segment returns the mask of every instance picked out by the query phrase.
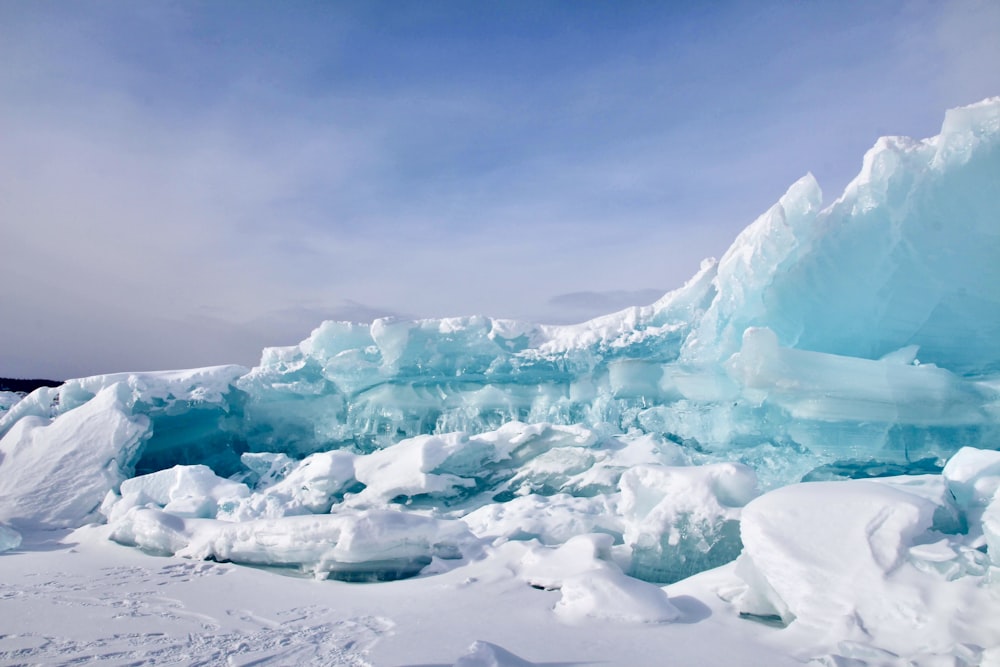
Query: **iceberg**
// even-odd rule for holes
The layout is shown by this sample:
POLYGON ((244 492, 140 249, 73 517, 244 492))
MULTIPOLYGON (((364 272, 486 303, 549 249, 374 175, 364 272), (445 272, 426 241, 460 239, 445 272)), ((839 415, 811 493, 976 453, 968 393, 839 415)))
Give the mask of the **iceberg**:
MULTIPOLYGON (((987 452, 1000 444, 1000 97, 947 112, 940 135, 922 140, 883 137, 864 157, 861 173, 832 204, 824 205, 817 181, 808 174, 742 233, 719 261, 708 260, 688 283, 648 306, 630 308, 574 326, 551 326, 478 316, 414 321, 323 322, 299 345, 265 349, 258 366, 93 376, 38 390, 0 410, 0 521, 18 529, 109 522, 113 539, 157 553, 299 569, 307 574, 369 580, 410 576, 512 541, 559 553, 586 535, 594 567, 562 582, 564 614, 593 615, 599 607, 643 607, 638 619, 670 620, 668 601, 625 575, 664 584, 739 558, 748 583, 741 603, 747 614, 781 620, 827 618, 794 592, 815 583, 783 545, 832 498, 882 526, 873 534, 853 534, 854 518, 831 518, 850 537, 841 547, 871 551, 871 582, 911 560, 931 569, 970 572, 983 565, 977 551, 1000 543, 1000 505, 993 498, 996 463, 987 452), (955 502, 876 480, 927 473, 955 502), (932 532, 955 535, 962 524, 970 536, 935 545, 932 532)), ((847 579, 833 561, 816 561, 830 577, 847 579)), ((878 605, 857 612, 879 618, 878 605)))

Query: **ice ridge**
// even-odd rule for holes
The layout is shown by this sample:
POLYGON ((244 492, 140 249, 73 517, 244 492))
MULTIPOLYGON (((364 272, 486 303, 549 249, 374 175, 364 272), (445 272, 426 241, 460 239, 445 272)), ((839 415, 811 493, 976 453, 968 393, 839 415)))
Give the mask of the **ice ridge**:
POLYGON ((896 473, 936 473, 961 447, 995 448, 1000 432, 1000 97, 947 112, 940 135, 921 141, 885 137, 866 154, 860 175, 827 207, 811 174, 797 181, 778 202, 743 231, 720 261, 707 260, 691 281, 657 301, 570 326, 531 324, 479 316, 418 321, 324 322, 297 346, 266 349, 256 369, 227 366, 183 371, 96 376, 38 390, 0 411, 0 521, 16 530, 33 526, 72 526, 106 517, 117 540, 161 553, 294 565, 325 576, 378 577, 387 572, 412 573, 427 563, 463 557, 484 540, 534 540, 553 547, 585 533, 611 536, 614 566, 651 581, 670 581, 733 559, 741 551, 740 512, 761 492, 799 481, 875 477, 896 473), (255 552, 246 535, 267 534, 274 552, 255 552))

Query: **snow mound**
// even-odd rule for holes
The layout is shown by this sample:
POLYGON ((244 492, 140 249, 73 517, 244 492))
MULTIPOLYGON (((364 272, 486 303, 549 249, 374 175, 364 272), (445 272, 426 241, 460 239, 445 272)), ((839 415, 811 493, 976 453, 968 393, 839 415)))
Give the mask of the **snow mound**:
POLYGON ((796 484, 776 490, 751 501, 743 511, 741 528, 744 550, 734 569, 746 586, 733 600, 739 612, 748 617, 785 623, 791 636, 812 656, 830 651, 831 658, 872 661, 834 664, 978 664, 978 655, 984 648, 1000 645, 1000 628, 982 621, 1000 612, 989 565, 1000 547, 991 543, 988 557, 978 545, 982 529, 973 525, 967 533, 961 530, 968 516, 958 523, 951 520, 957 509, 946 478, 938 475, 923 476, 796 484))
POLYGON ((477 640, 469 648, 468 652, 456 661, 452 667, 533 667, 534 663, 524 660, 499 646, 485 641, 477 640))

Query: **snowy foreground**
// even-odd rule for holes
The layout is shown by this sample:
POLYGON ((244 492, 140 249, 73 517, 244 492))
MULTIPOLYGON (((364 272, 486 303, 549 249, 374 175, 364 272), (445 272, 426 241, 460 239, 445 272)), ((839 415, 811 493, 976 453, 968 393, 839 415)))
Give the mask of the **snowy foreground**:
MULTIPOLYGON (((533 540, 485 541, 465 559, 434 559, 419 577, 377 584, 346 583, 190 558, 160 557, 108 543, 109 525, 29 533, 20 547, 0 558, 0 592, 4 623, 0 652, 4 664, 75 664, 92 660, 107 664, 292 664, 485 667, 491 665, 794 665, 1000 665, 1000 586, 987 554, 970 544, 1000 548, 1000 504, 990 502, 1000 484, 1000 453, 965 448, 947 465, 945 474, 792 485, 757 498, 742 510, 743 553, 735 562, 662 588, 624 575, 614 560, 610 534, 582 534, 553 549, 533 540)), ((338 542, 297 541, 294 534, 247 532, 242 546, 256 553, 286 553, 299 547, 336 551, 338 542)))
POLYGON ((299 345, 265 350, 259 366, 97 376, 0 400, 0 661, 5 664, 312 664, 401 666, 664 665, 1000 666, 1000 383, 1000 97, 948 112, 940 135, 930 139, 883 138, 865 157, 861 174, 827 207, 809 175, 742 233, 719 262, 708 261, 690 282, 654 303, 563 328, 475 317, 411 322, 324 323, 299 345))
POLYGON ((551 611, 561 593, 534 589, 508 568, 520 560, 523 544, 513 543, 490 559, 478 560, 444 574, 374 585, 294 578, 231 564, 154 557, 108 543, 105 528, 83 528, 74 533, 40 536, 21 551, 0 559, 0 600, 3 622, 0 652, 1 664, 79 664, 92 660, 101 664, 274 665, 486 666, 563 665, 795 665, 781 644, 772 644, 776 629, 738 619, 711 590, 721 580, 714 572, 670 588, 671 602, 680 614, 675 622, 651 624, 585 619, 571 623, 559 620, 551 611), (476 641, 488 643, 470 650, 476 641))

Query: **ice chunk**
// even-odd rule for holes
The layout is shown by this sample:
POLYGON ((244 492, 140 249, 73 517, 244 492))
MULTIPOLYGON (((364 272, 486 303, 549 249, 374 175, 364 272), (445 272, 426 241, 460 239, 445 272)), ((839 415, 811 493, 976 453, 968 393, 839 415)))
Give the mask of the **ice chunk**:
POLYGON ((152 508, 134 507, 112 523, 111 538, 123 544, 139 547, 154 553, 248 564, 298 568, 305 572, 351 580, 374 581, 414 575, 434 558, 461 558, 463 546, 470 542, 471 537, 464 525, 456 521, 441 521, 409 513, 375 510, 356 512, 347 511, 333 515, 308 515, 238 522, 185 518, 152 508))
MULTIPOLYGON (((112 527, 109 538, 123 545, 134 546, 156 555, 173 555, 186 548, 190 542, 187 523, 184 518, 170 514, 158 509, 132 505, 126 509, 119 507, 111 513, 112 527)), ((124 504, 129 504, 127 499, 124 504)))
POLYGON ((623 526, 614 508, 606 496, 584 498, 563 494, 545 496, 533 495, 517 497, 503 503, 489 503, 467 514, 462 518, 476 536, 492 539, 526 540, 535 539, 546 545, 562 544, 576 535, 598 532, 621 536, 623 526))
POLYGON ((685 344, 685 356, 689 359, 703 361, 712 360, 721 361, 736 349, 745 329, 757 325, 769 307, 767 290, 776 279, 793 265, 801 254, 808 251, 821 231, 815 219, 821 208, 822 192, 814 177, 808 174, 792 185, 774 206, 741 232, 719 262, 713 283, 717 291, 710 305, 685 344))
POLYGON ((989 545, 990 557, 995 561, 1000 561, 1000 515, 996 508, 989 510, 996 503, 997 491, 1000 487, 1000 452, 965 447, 952 456, 942 470, 942 476, 962 513, 970 544, 981 546, 984 538, 989 545))
POLYGON ((1000 484, 1000 452, 968 447, 964 447, 949 459, 942 472, 943 476, 957 503, 964 509, 983 508, 993 499, 1000 484))
POLYGON ((464 434, 451 434, 444 436, 423 436, 409 439, 395 446, 358 459, 355 463, 357 480, 365 485, 365 489, 358 495, 357 502, 384 504, 399 496, 409 497, 430 494, 447 496, 456 494, 462 489, 476 485, 473 480, 442 472, 434 473, 449 457, 457 452, 466 444, 464 434))
POLYGON ((250 473, 248 479, 252 479, 254 488, 265 488, 284 479, 290 470, 296 467, 296 461, 283 452, 244 452, 240 458, 241 463, 249 469, 250 473))
MULTIPOLYGON (((347 451, 330 451, 311 455, 299 462, 293 462, 285 457, 272 459, 271 464, 272 478, 279 475, 273 470, 280 466, 282 479, 270 485, 264 485, 263 491, 256 494, 242 506, 240 513, 247 516, 275 516, 296 514, 302 511, 313 513, 328 513, 338 495, 342 494, 355 478, 354 462, 356 457, 347 451), (275 508, 282 513, 276 515, 275 508)), ((248 455, 243 456, 244 461, 248 460, 248 455)))
POLYGON ((619 509, 624 525, 624 541, 632 550, 631 574, 650 581, 672 582, 699 571, 723 564, 735 558, 741 550, 738 520, 740 508, 757 495, 756 478, 752 470, 739 464, 730 463, 690 467, 636 466, 625 472, 620 479, 621 497, 619 509))
POLYGON ((0 416, 1 416, 8 411, 24 397, 23 393, 7 391, 0 391, 0 416))
POLYGON ((553 610, 565 621, 578 621, 588 618, 625 622, 658 623, 676 620, 679 614, 662 588, 626 576, 611 558, 612 537, 605 534, 587 534, 574 537, 558 548, 539 547, 528 553, 521 561, 520 575, 534 587, 561 591, 561 598, 553 610))
POLYGON ((991 396, 988 389, 962 380, 946 370, 927 365, 917 366, 897 364, 890 360, 868 360, 780 347, 775 333, 765 328, 750 328, 744 331, 742 349, 725 364, 730 375, 739 382, 747 396, 757 402, 768 401, 783 408, 792 418, 836 422, 873 422, 926 425, 972 425, 990 422, 991 417, 985 408, 991 396))
POLYGON ((871 478, 871 482, 889 486, 926 499, 933 503, 935 508, 932 525, 933 530, 943 534, 955 535, 968 532, 968 518, 962 507, 956 502, 948 480, 940 474, 926 474, 922 475, 895 475, 871 478))
POLYGON ((176 466, 170 469, 128 479, 121 483, 121 495, 135 494, 161 506, 165 511, 180 516, 191 517, 214 518, 219 510, 220 505, 235 505, 239 500, 249 496, 250 492, 246 485, 218 477, 206 465, 176 466))
POLYGON ((982 531, 986 542, 987 551, 991 561, 995 566, 1000 565, 1000 500, 995 495, 993 499, 983 512, 981 516, 982 531))
POLYGON ((611 551, 613 539, 609 534, 580 534, 571 538, 557 548, 532 548, 522 559, 520 565, 520 575, 533 587, 549 590, 558 590, 566 579, 588 571, 606 569, 608 563, 613 563, 611 551))
POLYGON ((123 480, 130 476, 142 443, 147 436, 150 420, 143 415, 130 415, 126 403, 127 389, 120 383, 102 389, 94 398, 52 420, 40 417, 27 417, 16 422, 0 441, 0 519, 15 526, 75 527, 99 518, 98 509, 109 490, 116 490, 123 480))
POLYGON ((873 360, 907 345, 919 345, 922 363, 931 362, 962 375, 996 372, 1000 354, 998 306, 1000 232, 994 215, 1000 192, 995 176, 1000 165, 1000 97, 948 112, 940 136, 924 141, 883 139, 866 155, 862 172, 833 205, 820 211, 816 185, 808 179, 792 187, 776 208, 749 227, 720 261, 717 284, 718 294, 686 348, 690 357, 723 359, 737 348, 743 331, 751 326, 772 328, 781 344, 807 350, 873 360))
POLYGON ((7 526, 0 524, 0 552, 13 550, 18 548, 21 545, 22 537, 19 532, 7 526))
POLYGON ((973 548, 949 538, 942 538, 935 542, 919 544, 909 548, 908 560, 920 571, 936 573, 948 581, 953 581, 963 577, 972 576, 981 577, 989 572, 990 558, 978 549, 973 548))

